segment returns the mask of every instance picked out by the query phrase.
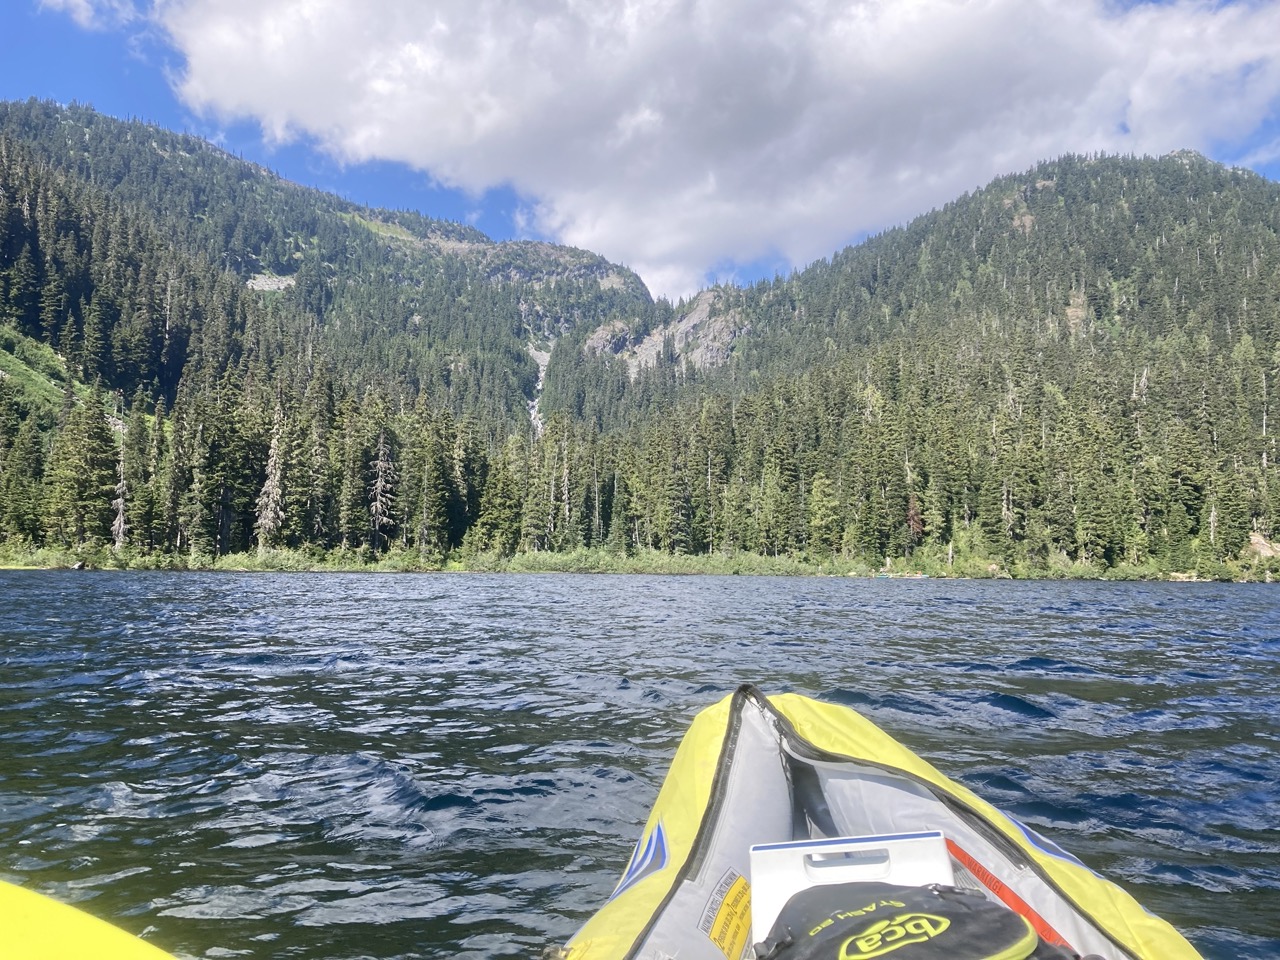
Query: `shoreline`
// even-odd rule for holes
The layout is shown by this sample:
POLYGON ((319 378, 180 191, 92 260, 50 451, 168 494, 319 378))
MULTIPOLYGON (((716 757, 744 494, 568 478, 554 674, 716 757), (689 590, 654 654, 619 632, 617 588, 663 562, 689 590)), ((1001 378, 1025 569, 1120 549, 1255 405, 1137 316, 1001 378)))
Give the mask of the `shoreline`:
POLYGON ((1278 564, 1249 558, 1227 563, 1202 561, 1188 570, 1166 570, 1153 564, 1104 568, 1065 561, 1044 565, 1004 564, 986 557, 958 558, 950 565, 929 557, 897 558, 879 569, 855 559, 835 558, 820 561, 790 556, 770 557, 747 553, 687 555, 648 550, 623 556, 603 549, 581 549, 565 553, 522 553, 509 557, 487 554, 425 558, 410 552, 395 552, 376 557, 345 551, 330 552, 279 550, 218 556, 177 557, 163 554, 115 554, 107 547, 75 551, 46 549, 0 553, 0 570, 220 572, 255 573, 470 573, 718 576, 784 576, 871 579, 1026 580, 1090 580, 1168 582, 1272 582, 1280 577, 1278 564))

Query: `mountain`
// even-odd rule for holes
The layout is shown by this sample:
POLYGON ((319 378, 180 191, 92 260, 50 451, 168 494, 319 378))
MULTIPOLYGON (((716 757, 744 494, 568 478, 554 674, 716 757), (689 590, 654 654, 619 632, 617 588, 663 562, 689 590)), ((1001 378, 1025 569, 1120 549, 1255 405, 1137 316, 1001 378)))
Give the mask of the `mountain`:
POLYGON ((709 374, 700 381, 791 374, 894 338, 916 339, 936 335, 988 343, 1025 335, 1055 340, 1168 336, 1176 329, 1189 336, 1203 334, 1220 347, 1247 333, 1257 343, 1275 343, 1278 334, 1274 266, 1280 253, 1280 186, 1251 172, 1227 168, 1186 151, 1166 158, 1064 157, 1022 174, 1000 178, 985 188, 786 278, 742 288, 718 288, 701 294, 691 310, 630 338, 616 320, 580 338, 583 363, 625 361, 632 373, 651 365, 668 337, 678 358, 709 374))
MULTIPOLYGON (((473 228, 404 211, 371 210, 285 181, 260 166, 242 161, 201 140, 137 122, 120 122, 81 106, 31 101, 0 104, 0 140, 24 157, 46 186, 25 189, 74 190, 81 199, 58 201, 74 210, 105 204, 157 234, 133 244, 167 249, 235 275, 238 295, 249 289, 283 301, 266 307, 297 325, 309 351, 322 350, 340 379, 354 387, 379 382, 441 398, 456 412, 477 412, 513 423, 526 419, 526 404, 536 398, 539 359, 566 330, 623 316, 647 315, 656 309, 642 282, 630 271, 584 251, 535 242, 495 243, 473 228)), ((8 242, 14 258, 27 246, 36 283, 76 269, 59 259, 59 246, 71 241, 64 225, 39 217, 40 207, 21 223, 11 221, 8 242)), ((131 394, 140 386, 155 388, 172 400, 178 372, 116 370, 110 366, 92 371, 108 386, 131 394)), ((77 329, 84 325, 78 302, 92 300, 92 282, 70 293, 68 310, 77 329)), ((77 231, 79 257, 101 258, 106 251, 84 252, 90 236, 77 231)), ((107 319, 105 350, 113 349, 114 316, 107 319)), ((27 316, 20 329, 35 331, 34 316, 27 316)), ((220 357, 219 366, 238 363, 239 357, 220 357)))
POLYGON ((31 100, 0 105, 0 529, 8 543, 86 549, 111 545, 115 562, 174 563, 257 548, 332 551, 432 567, 450 556, 577 550, 783 555, 869 568, 905 563, 945 572, 1264 575, 1280 501, 1271 413, 1280 355, 1280 186, 1186 152, 1162 158, 1066 156, 1007 177, 792 275, 744 287, 716 286, 677 306, 652 300, 635 274, 584 251, 540 243, 495 243, 471 228, 404 211, 372 210, 286 182, 192 137, 31 100))

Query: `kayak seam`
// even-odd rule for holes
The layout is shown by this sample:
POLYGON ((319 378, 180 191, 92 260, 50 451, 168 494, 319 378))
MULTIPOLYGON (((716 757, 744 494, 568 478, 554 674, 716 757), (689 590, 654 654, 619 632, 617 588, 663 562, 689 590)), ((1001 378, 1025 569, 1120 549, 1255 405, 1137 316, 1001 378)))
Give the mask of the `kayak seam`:
POLYGON ((725 795, 728 774, 741 725, 742 707, 752 692, 760 694, 752 685, 744 684, 736 690, 731 701, 727 728, 712 780, 709 798, 687 856, 673 880, 670 888, 621 960, 635 960, 641 947, 684 882, 700 868, 706 856, 706 848, 725 795))

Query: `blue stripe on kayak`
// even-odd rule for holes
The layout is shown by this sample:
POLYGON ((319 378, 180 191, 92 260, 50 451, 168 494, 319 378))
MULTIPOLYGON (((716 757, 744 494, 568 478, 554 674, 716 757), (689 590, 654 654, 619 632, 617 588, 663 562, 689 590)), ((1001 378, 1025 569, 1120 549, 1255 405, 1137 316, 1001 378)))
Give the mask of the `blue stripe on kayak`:
POLYGON ((661 870, 667 865, 668 853, 665 831, 660 820, 647 838, 643 837, 638 841, 627 869, 609 899, 613 899, 646 877, 661 870))
POLYGON ((1083 862, 1055 843, 1013 817, 1006 814, 1008 818, 1023 834, 1030 843, 1039 850, 1051 856, 1077 865, 1086 869, 1090 869, 1083 862))
POLYGON ((794 841, 752 845, 751 850, 771 850, 788 849, 801 847, 810 848, 838 845, 861 844, 874 845, 894 841, 933 838, 943 839, 943 833, 939 831, 923 832, 873 836, 867 837, 833 838, 820 840, 794 841))

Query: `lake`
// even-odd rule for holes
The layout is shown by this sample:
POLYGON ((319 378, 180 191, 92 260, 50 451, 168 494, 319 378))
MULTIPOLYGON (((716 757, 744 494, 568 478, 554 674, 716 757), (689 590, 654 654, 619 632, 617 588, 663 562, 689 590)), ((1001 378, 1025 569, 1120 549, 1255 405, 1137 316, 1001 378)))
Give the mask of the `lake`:
POLYGON ((609 895, 625 864, 680 737, 694 713, 747 681, 855 707, 953 777, 1061 844, 1179 927, 1208 958, 1280 958, 1280 595, 1271 585, 531 575, 53 573, 0 571, 0 876, 77 904, 188 958, 527 958, 564 939, 609 895))

